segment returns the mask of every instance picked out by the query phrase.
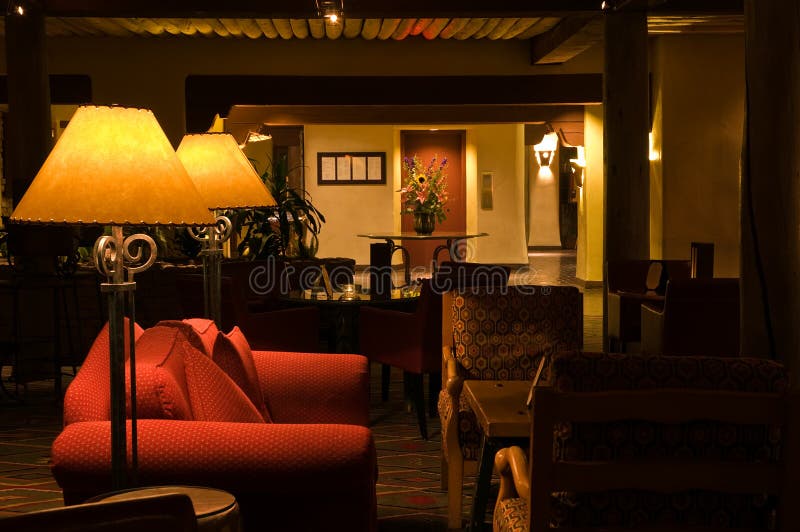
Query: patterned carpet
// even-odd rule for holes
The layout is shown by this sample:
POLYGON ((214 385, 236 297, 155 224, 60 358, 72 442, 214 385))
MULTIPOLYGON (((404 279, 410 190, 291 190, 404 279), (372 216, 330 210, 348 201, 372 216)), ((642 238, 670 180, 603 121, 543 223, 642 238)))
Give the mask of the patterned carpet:
MULTIPOLYGON (((440 427, 438 419, 429 419, 429 441, 421 440, 414 414, 408 411, 402 396, 402 374, 398 370, 392 373, 390 400, 385 403, 380 402, 380 368, 372 365, 371 423, 378 453, 379 472, 378 487, 378 506, 379 528, 381 532, 430 531, 446 531, 447 495, 440 487, 440 427)), ((61 430, 61 408, 53 397, 53 382, 42 382, 29 385, 23 404, 12 400, 0 390, 0 516, 62 506, 61 492, 50 475, 48 464, 50 443, 61 430)), ((580 286, 575 277, 575 253, 548 252, 531 254, 531 271, 525 281, 540 284, 564 284, 580 286)), ((587 350, 601 350, 602 291, 598 288, 584 289, 584 345, 587 350)), ((472 484, 466 479, 463 508, 465 520, 471 505, 472 484)), ((8 371, 7 367, 2 381, 7 382, 8 371)))

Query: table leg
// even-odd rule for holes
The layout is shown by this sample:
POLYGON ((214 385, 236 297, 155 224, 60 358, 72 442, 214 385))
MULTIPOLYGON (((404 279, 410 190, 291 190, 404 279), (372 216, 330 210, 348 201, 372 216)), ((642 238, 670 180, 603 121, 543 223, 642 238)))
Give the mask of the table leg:
POLYGON ((468 532, 481 532, 482 530, 486 512, 486 508, 491 482, 493 467, 494 456, 499 447, 495 440, 488 437, 484 434, 481 440, 481 445, 479 455, 479 465, 475 480, 475 485, 472 508, 468 528, 468 532))

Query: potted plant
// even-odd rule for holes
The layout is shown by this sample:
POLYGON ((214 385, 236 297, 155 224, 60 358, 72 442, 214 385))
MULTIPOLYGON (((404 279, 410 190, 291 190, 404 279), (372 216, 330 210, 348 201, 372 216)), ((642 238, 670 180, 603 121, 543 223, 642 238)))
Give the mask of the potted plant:
POLYGON ((236 214, 235 231, 242 236, 237 248, 240 256, 253 260, 276 256, 296 258, 314 258, 318 248, 318 236, 325 221, 324 217, 312 204, 310 195, 303 189, 295 189, 290 186, 288 180, 288 161, 285 155, 274 162, 271 168, 267 168, 261 177, 277 204, 277 206, 243 210, 236 214))
POLYGON ((447 164, 447 157, 443 158, 439 161, 436 154, 426 167, 416 154, 413 158, 405 157, 403 161, 403 168, 406 173, 405 186, 400 189, 401 195, 402 213, 414 215, 414 228, 417 233, 423 235, 432 233, 435 227, 435 222, 443 222, 446 218, 446 212, 444 206, 448 200, 445 168, 447 164))

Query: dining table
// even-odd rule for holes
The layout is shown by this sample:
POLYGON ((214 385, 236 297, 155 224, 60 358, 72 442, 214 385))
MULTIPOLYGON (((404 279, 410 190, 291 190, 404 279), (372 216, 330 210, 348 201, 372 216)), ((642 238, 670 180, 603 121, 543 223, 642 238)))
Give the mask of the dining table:
POLYGON ((389 257, 393 256, 396 251, 401 251, 404 268, 404 283, 409 284, 411 280, 409 250, 395 242, 399 241, 422 241, 439 240, 445 242, 434 249, 432 261, 432 274, 437 272, 439 254, 443 251, 447 251, 452 261, 463 262, 466 257, 466 247, 462 245, 466 240, 481 237, 490 236, 485 232, 472 232, 460 231, 448 232, 442 231, 429 234, 419 234, 415 232, 395 232, 359 234, 356 236, 373 240, 384 240, 389 249, 389 257))
POLYGON ((325 290, 316 288, 292 291, 281 297, 282 301, 290 306, 316 306, 320 312, 320 326, 323 336, 327 337, 328 351, 338 353, 358 353, 358 332, 359 310, 363 305, 409 312, 415 311, 420 292, 412 285, 392 290, 389 298, 372 297, 368 290, 359 287, 353 292, 332 291, 329 295, 325 290))

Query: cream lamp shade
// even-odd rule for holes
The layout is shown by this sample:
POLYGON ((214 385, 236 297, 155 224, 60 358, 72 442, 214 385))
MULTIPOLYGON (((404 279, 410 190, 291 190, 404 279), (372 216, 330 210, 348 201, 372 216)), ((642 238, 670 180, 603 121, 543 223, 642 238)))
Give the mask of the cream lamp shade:
POLYGON ((232 136, 226 133, 186 134, 177 150, 177 155, 203 198, 207 208, 214 209, 264 207, 277 204, 232 136))
POLYGON ((81 106, 76 112, 10 218, 15 223, 51 224, 154 225, 180 225, 201 226, 214 224, 214 220, 151 110, 119 107, 81 106))

